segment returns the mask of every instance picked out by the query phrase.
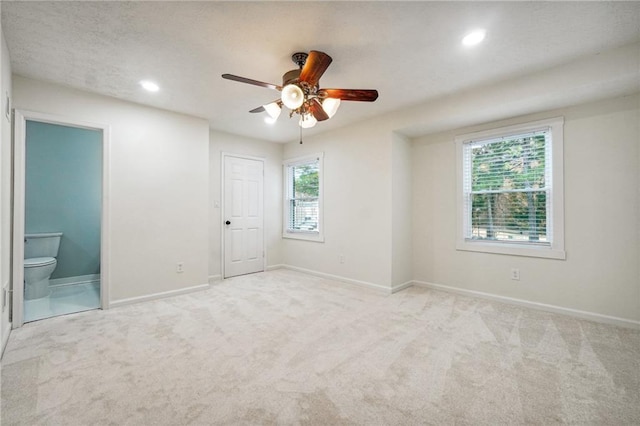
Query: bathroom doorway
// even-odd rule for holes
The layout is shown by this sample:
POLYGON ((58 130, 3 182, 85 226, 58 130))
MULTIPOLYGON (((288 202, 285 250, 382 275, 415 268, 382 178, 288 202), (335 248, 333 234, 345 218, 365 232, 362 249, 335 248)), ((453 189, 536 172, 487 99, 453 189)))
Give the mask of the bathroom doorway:
POLYGON ((108 131, 106 126, 94 125, 42 114, 16 111, 15 134, 13 280, 13 327, 19 327, 24 323, 61 315, 106 307, 108 283, 105 279, 106 253, 105 229, 106 219, 106 175, 108 131))

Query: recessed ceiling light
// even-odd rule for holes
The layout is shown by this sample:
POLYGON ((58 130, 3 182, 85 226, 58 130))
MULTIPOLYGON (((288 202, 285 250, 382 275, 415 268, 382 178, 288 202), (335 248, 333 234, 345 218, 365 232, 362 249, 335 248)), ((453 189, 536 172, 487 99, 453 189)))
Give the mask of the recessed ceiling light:
POLYGON ((465 36, 462 40, 462 44, 466 46, 474 46, 478 44, 483 41, 486 35, 486 31, 484 30, 476 30, 472 32, 471 32, 465 36))
POLYGON ((142 80, 144 81, 140 81, 140 85, 146 90, 151 92, 155 92, 159 91, 159 87, 156 83, 146 80, 142 80))

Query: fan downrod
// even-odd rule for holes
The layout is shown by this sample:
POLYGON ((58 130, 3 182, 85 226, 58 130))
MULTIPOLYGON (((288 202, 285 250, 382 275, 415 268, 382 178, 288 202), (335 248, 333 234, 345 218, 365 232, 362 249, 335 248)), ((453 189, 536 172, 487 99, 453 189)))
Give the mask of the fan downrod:
POLYGON ((308 54, 304 52, 296 52, 291 57, 293 62, 301 69, 302 69, 306 62, 306 60, 308 56, 308 54))

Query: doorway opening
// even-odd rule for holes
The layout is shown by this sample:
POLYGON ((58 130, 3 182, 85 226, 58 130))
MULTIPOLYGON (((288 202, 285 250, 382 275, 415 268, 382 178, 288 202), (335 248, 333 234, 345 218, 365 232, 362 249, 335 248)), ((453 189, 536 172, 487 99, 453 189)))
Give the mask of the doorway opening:
POLYGON ((106 238, 107 162, 108 127, 90 124, 42 114, 16 111, 15 164, 14 168, 13 309, 12 321, 14 329, 28 322, 60 315, 107 307, 106 238))

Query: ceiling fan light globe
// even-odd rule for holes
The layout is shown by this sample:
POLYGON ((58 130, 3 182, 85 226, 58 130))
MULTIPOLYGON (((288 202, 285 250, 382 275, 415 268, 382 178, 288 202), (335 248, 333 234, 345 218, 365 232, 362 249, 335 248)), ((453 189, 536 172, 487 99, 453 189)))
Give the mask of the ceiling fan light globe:
POLYGON ((264 105, 263 106, 265 110, 272 120, 275 122, 279 116, 281 112, 281 107, 279 106, 277 102, 272 102, 272 103, 264 105))
POLYGON ((298 108, 303 104, 304 100, 304 94, 301 88, 294 84, 287 84, 282 90, 281 99, 284 105, 289 109, 294 110, 298 108))
POLYGON ((323 100, 322 105, 323 110, 326 112, 329 117, 330 118, 334 116, 338 109, 340 105, 340 99, 334 98, 327 98, 323 100))
POLYGON ((313 115, 309 114, 305 114, 300 116, 299 125, 300 127, 305 128, 310 128, 315 126, 317 122, 317 120, 313 115))

